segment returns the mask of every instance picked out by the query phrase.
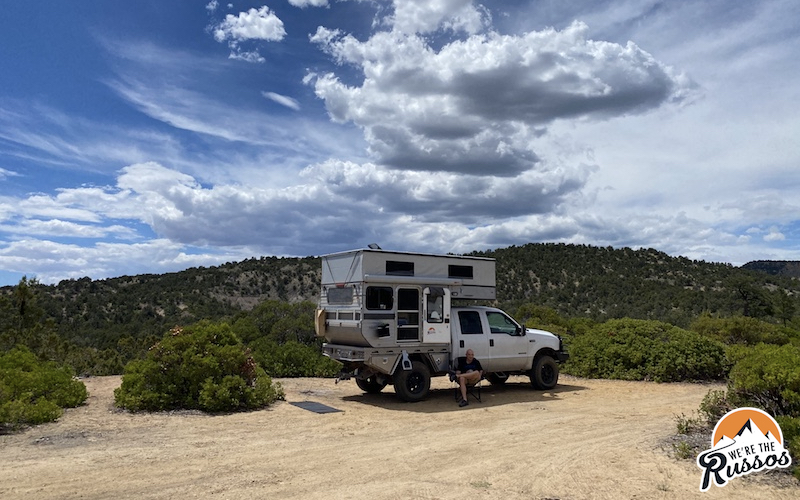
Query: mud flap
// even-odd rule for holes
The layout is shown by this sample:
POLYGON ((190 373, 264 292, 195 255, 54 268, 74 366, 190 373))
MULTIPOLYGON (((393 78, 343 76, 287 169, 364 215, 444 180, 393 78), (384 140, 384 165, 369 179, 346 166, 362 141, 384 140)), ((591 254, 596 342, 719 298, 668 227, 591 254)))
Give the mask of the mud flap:
POLYGON ((403 370, 410 371, 412 368, 412 363, 408 356, 407 352, 404 349, 402 352, 401 365, 403 369, 403 370))

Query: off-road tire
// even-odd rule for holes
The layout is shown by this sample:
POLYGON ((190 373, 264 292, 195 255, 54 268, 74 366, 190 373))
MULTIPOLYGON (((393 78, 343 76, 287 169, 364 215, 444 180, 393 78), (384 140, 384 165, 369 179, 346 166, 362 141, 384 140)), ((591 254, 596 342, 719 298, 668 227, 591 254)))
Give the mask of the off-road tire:
POLYGON ((423 400, 429 395, 431 378, 430 371, 426 365, 419 361, 413 361, 411 370, 405 370, 399 367, 393 377, 394 389, 399 398, 407 402, 415 402, 423 400))
POLYGON ((543 390, 551 390, 557 385, 559 373, 559 367, 555 360, 550 355, 543 355, 536 358, 532 369, 530 373, 530 378, 532 386, 536 389, 543 390))

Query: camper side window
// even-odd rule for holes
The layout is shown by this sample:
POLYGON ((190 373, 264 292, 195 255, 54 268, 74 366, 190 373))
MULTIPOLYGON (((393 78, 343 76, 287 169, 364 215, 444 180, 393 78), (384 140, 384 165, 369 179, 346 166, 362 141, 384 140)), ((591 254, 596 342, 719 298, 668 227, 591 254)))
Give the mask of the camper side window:
POLYGON ((346 287, 344 288, 327 288, 327 303, 333 305, 351 305, 353 302, 353 287, 346 287))
POLYGON ((393 289, 390 287, 367 287, 366 294, 366 307, 370 310, 391 310, 393 307, 393 289))

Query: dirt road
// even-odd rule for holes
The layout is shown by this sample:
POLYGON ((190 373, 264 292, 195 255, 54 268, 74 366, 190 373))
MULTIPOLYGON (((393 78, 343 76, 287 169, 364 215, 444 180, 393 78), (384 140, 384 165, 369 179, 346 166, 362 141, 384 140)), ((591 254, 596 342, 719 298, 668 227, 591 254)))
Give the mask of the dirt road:
POLYGON ((798 489, 779 487, 769 476, 735 479, 725 487, 699 493, 700 471, 692 460, 675 460, 664 449, 664 440, 675 433, 675 415, 693 412, 711 386, 590 380, 562 376, 560 385, 552 392, 532 391, 525 378, 512 378, 505 387, 484 387, 483 400, 458 409, 447 379, 434 379, 432 396, 421 404, 399 403, 390 387, 381 395, 363 395, 353 382, 334 383, 323 379, 281 379, 288 399, 262 411, 219 416, 190 412, 133 415, 113 409, 113 389, 119 385, 119 376, 85 379, 90 395, 85 406, 67 411, 58 422, 33 428, 21 434, 0 437, 0 499, 260 499, 264 498, 443 499, 509 499, 738 498, 798 498, 798 489), (320 415, 289 403, 315 401, 342 411, 320 415))

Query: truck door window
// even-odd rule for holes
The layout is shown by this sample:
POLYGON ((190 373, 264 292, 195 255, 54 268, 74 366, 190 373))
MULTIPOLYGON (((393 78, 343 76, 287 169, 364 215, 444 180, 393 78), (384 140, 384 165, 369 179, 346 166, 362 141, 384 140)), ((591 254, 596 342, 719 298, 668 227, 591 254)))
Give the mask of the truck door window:
POLYGON ((479 313, 476 311, 460 311, 458 315, 462 334, 483 334, 481 322, 479 313))
POLYGON ((367 287, 366 294, 366 308, 372 310, 391 310, 393 307, 393 289, 390 287, 367 287))
POLYGON ((487 312, 487 319, 490 326, 491 333, 514 335, 518 335, 520 331, 518 325, 510 318, 504 314, 496 312, 487 312))

